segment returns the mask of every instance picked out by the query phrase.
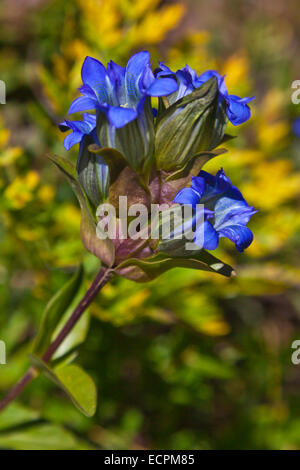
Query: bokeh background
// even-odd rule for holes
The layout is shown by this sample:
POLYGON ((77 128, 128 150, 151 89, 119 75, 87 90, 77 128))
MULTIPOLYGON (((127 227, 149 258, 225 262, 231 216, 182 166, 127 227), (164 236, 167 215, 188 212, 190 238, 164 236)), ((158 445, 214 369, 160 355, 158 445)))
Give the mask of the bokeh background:
MULTIPOLYGON (((0 394, 12 386, 28 366, 27 354, 38 328, 45 304, 70 277, 79 261, 83 260, 87 273, 86 286, 98 269, 98 261, 83 250, 79 235, 80 214, 77 203, 67 183, 45 156, 48 152, 66 155, 57 125, 64 117, 80 83, 80 67, 87 54, 106 62, 111 59, 125 65, 131 53, 147 48, 151 53, 155 64, 161 58, 172 68, 179 68, 188 63, 200 73, 213 67, 225 75, 229 92, 243 96, 255 96, 252 119, 241 127, 227 130, 238 137, 227 144, 228 152, 207 164, 205 170, 214 172, 222 166, 235 185, 239 186, 248 202, 260 210, 249 223, 256 240, 244 254, 237 254, 230 243, 223 240, 216 254, 236 268, 237 277, 232 280, 191 270, 175 269, 148 284, 138 284, 118 278, 106 286, 90 309, 90 322, 81 333, 81 340, 86 336, 77 360, 96 381, 99 391, 99 406, 93 419, 82 416, 63 393, 42 377, 33 382, 18 401, 0 416, 0 448, 27 449, 300 449, 300 367, 291 363, 292 342, 300 337, 300 139, 293 132, 293 122, 300 114, 300 107, 291 103, 291 83, 300 77, 299 48, 300 18, 298 0, 185 0, 171 1, 149 0, 77 0, 70 2, 55 0, 2 0, 0 7, 0 79, 7 83, 7 105, 0 105, 0 337, 7 344, 7 365, 0 366, 0 394)), ((74 148, 67 156, 75 161, 77 152, 74 148)))

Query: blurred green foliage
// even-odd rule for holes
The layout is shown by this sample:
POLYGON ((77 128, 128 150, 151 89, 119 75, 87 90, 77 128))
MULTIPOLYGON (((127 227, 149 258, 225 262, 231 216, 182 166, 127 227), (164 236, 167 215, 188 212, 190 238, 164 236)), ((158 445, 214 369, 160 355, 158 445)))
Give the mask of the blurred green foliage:
MULTIPOLYGON (((94 418, 82 417, 63 393, 42 377, 31 384, 19 400, 0 415, 0 447, 18 449, 137 449, 300 448, 300 369, 291 363, 291 343, 300 337, 299 255, 300 243, 299 195, 300 191, 299 142, 292 134, 290 125, 299 112, 291 103, 291 82, 297 78, 297 66, 293 52, 298 41, 296 3, 276 0, 271 8, 254 1, 254 10, 244 2, 225 2, 229 8, 212 16, 207 2, 161 2, 157 0, 78 0, 74 2, 41 1, 34 7, 24 0, 21 8, 14 8, 15 0, 1 4, 0 61, 0 78, 7 83, 7 104, 1 107, 0 136, 0 338, 7 344, 7 366, 0 365, 0 392, 4 392, 15 383, 28 366, 28 354, 39 326, 46 303, 74 273, 79 260, 83 261, 90 281, 98 270, 98 261, 84 251, 79 238, 79 210, 71 190, 46 157, 47 153, 65 154, 57 124, 64 116, 80 82, 80 68, 85 55, 92 55, 103 61, 113 60, 125 63, 132 52, 145 48, 150 50, 155 61, 161 56, 172 68, 181 67, 187 62, 199 72, 215 67, 227 76, 226 82, 231 94, 256 95, 252 120, 238 129, 228 129, 238 137, 227 145, 229 152, 211 161, 204 169, 214 171, 222 166, 236 185, 240 187, 249 203, 260 210, 250 225, 256 240, 244 255, 235 253, 230 243, 222 242, 217 255, 237 268, 237 278, 229 280, 205 273, 175 269, 148 284, 140 285, 121 279, 113 279, 90 309, 91 323, 86 342, 80 347, 77 361, 93 378, 99 389, 99 405, 94 418), (218 26, 221 20, 230 26, 224 33, 218 26), (206 25, 205 31, 197 21, 200 15, 206 25)), ((76 153, 74 149, 68 156, 75 161, 76 153)))

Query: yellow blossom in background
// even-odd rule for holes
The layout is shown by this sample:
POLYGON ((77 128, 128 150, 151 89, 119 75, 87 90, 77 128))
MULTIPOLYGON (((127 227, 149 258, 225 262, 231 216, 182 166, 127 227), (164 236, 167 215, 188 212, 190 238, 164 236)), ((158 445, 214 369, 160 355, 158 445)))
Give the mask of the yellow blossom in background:
POLYGON ((23 149, 20 147, 10 147, 0 152, 0 167, 7 167, 14 163, 23 153, 23 149))
POLYGON ((79 8, 79 24, 74 24, 74 16, 66 17, 64 35, 67 39, 62 42, 61 46, 62 54, 53 54, 52 59, 53 68, 49 69, 41 65, 36 65, 36 75, 42 83, 44 92, 51 107, 57 115, 64 115, 67 111, 69 103, 74 96, 74 92, 80 85, 81 80, 80 71, 84 58, 88 55, 96 57, 105 63, 111 59, 125 64, 132 52, 143 47, 149 47, 158 45, 172 29, 176 27, 183 16, 185 8, 181 2, 161 7, 160 2, 151 0, 76 0, 79 8))
POLYGON ((300 193, 300 172, 292 172, 292 163, 287 160, 276 160, 278 161, 261 162, 254 166, 252 170, 252 176, 253 180, 249 183, 244 184, 241 189, 246 199, 250 201, 255 206, 261 209, 277 212, 279 205, 294 197, 300 193))
POLYGON ((145 45, 146 46, 159 44, 164 38, 168 32, 176 26, 183 15, 184 11, 183 5, 177 4, 164 7, 157 11, 149 12, 141 22, 136 24, 129 30, 127 38, 131 48, 136 48, 141 45, 145 45))
POLYGON ((55 189, 53 186, 49 185, 43 185, 39 190, 37 194, 37 197, 45 204, 46 204, 50 203, 53 199, 55 195, 55 189))
POLYGON ((225 79, 226 85, 230 93, 240 95, 242 96, 248 93, 249 89, 251 88, 250 75, 250 63, 245 51, 240 51, 235 54, 229 57, 224 63, 220 72, 223 75, 225 75, 225 79))
POLYGON ((80 222, 81 216, 80 209, 76 206, 71 204, 65 203, 67 204, 60 205, 57 209, 55 214, 55 218, 56 224, 54 230, 59 233, 63 230, 64 231, 74 233, 78 233, 80 226, 80 222))
POLYGON ((121 18, 120 3, 116 0, 77 0, 81 11, 83 28, 84 28, 87 39, 92 43, 99 44, 100 47, 105 48, 110 48, 118 44, 121 38, 121 28, 120 24, 121 18))
POLYGON ((187 32, 180 42, 174 45, 169 49, 166 61, 170 67, 175 70, 180 68, 187 63, 199 73, 199 74, 209 69, 216 69, 218 68, 216 60, 208 51, 208 46, 212 36, 206 31, 201 31, 193 30, 187 32))
POLYGON ((33 193, 37 186, 40 178, 38 173, 35 171, 30 171, 23 177, 16 177, 12 183, 5 189, 4 195, 10 207, 14 209, 20 209, 24 208, 27 203, 31 201, 34 197, 33 193))

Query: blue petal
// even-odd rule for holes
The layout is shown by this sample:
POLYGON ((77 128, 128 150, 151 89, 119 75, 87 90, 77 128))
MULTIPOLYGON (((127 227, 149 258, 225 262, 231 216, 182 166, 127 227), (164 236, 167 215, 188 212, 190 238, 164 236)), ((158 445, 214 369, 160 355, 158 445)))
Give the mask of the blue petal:
POLYGON ((107 115, 108 119, 111 124, 117 128, 120 128, 137 118, 138 115, 136 111, 130 108, 116 107, 110 106, 107 115))
POLYGON ((203 177, 192 177, 191 184, 191 188, 198 193, 200 199, 202 197, 205 189, 205 181, 203 177))
POLYGON ((83 114, 83 119, 86 124, 88 125, 91 130, 96 126, 96 120, 97 120, 96 116, 97 115, 86 113, 83 114))
POLYGON ((87 55, 82 66, 81 75, 83 83, 89 85, 93 90, 95 86, 102 84, 106 81, 107 74, 106 70, 103 64, 98 60, 88 56, 87 55))
POLYGON ((79 91, 84 95, 92 99, 97 100, 97 97, 93 89, 87 84, 84 84, 79 87, 79 91))
POLYGON ((66 121, 64 121, 60 123, 59 122, 58 126, 60 130, 60 131, 65 132, 69 130, 70 128, 70 127, 66 121))
POLYGON ((227 110, 227 114, 228 118, 233 125, 238 125, 243 123, 247 121, 251 116, 251 111, 247 103, 254 98, 246 98, 242 99, 234 95, 229 95, 227 99, 228 106, 227 110))
POLYGON ((150 55, 148 51, 142 51, 134 55, 129 59, 126 69, 126 78, 131 75, 136 76, 134 77, 140 78, 145 68, 150 61, 150 55))
POLYGON ((221 197, 215 205, 215 229, 220 230, 226 226, 236 224, 236 223, 246 225, 249 221, 252 215, 253 215, 257 212, 252 207, 248 206, 247 202, 243 200, 236 200, 229 197, 221 197))
POLYGON ((182 70, 187 73, 190 77, 192 82, 197 79, 197 75, 195 70, 191 68, 187 63, 184 68, 182 70))
POLYGON ((208 250, 214 250, 217 248, 219 241, 219 237, 217 232, 209 221, 205 221, 204 224, 204 243, 203 248, 207 249, 208 250))
POLYGON ((142 73, 141 78, 139 85, 140 85, 140 89, 144 92, 146 92, 151 86, 155 81, 156 79, 151 69, 151 68, 150 64, 147 64, 142 73))
MULTIPOLYGON (((146 68, 149 63, 150 59, 150 54, 146 51, 142 51, 132 56, 128 63, 126 68, 125 79, 127 100, 128 104, 135 106, 137 100, 141 98, 142 94, 139 86, 140 80, 145 72, 146 68)), ((142 82, 141 87, 142 89, 142 82)))
POLYGON ((203 170, 201 170, 198 176, 204 178, 206 184, 211 186, 215 186, 216 184, 216 176, 213 175, 203 170))
POLYGON ((107 68, 107 72, 110 78, 112 83, 118 82, 118 83, 123 81, 123 79, 125 76, 126 69, 123 67, 117 64, 113 61, 112 60, 108 63, 107 68))
POLYGON ((233 187, 233 186, 230 180, 226 175, 223 169, 222 168, 217 172, 216 177, 216 183, 219 190, 224 191, 231 189, 229 188, 233 187))
POLYGON ((159 79, 156 79, 148 89, 147 92, 148 95, 158 97, 163 96, 167 96, 173 93, 178 90, 178 85, 176 81, 174 79, 170 78, 163 78, 159 79))
POLYGON ((238 251, 241 252, 251 244, 253 240, 253 235, 250 229, 243 225, 235 224, 237 225, 230 225, 226 227, 219 231, 219 235, 225 237, 229 238, 233 242, 234 242, 238 251))
POLYGON ((218 83, 221 79, 221 78, 220 74, 217 71, 213 70, 209 70, 205 72, 198 76, 194 83, 194 87, 198 87, 208 81, 210 78, 215 77, 218 79, 218 83))
POLYGON ((159 68, 155 70, 155 76, 157 77, 164 76, 168 76, 176 74, 168 67, 162 62, 159 63, 159 68))
POLYGON ((175 197, 173 202, 175 203, 192 205, 194 207, 198 204, 200 203, 200 199, 199 194, 192 189, 190 188, 183 188, 183 189, 179 191, 175 197))
POLYGON ((77 131, 83 134, 88 134, 90 131, 90 127, 87 122, 81 121, 72 121, 66 120, 65 122, 69 127, 71 129, 74 131, 77 131))
POLYGON ((75 131, 76 132, 70 132, 72 133, 68 134, 64 140, 64 146, 67 151, 74 145, 78 143, 82 140, 83 136, 83 134, 79 132, 75 131))
POLYGON ((71 113, 97 109, 98 105, 97 101, 92 99, 88 97, 79 97, 73 101, 69 109, 68 114, 73 114, 71 113))
POLYGON ((292 124, 294 134, 298 137, 300 137, 300 118, 298 118, 294 120, 293 125, 292 124))

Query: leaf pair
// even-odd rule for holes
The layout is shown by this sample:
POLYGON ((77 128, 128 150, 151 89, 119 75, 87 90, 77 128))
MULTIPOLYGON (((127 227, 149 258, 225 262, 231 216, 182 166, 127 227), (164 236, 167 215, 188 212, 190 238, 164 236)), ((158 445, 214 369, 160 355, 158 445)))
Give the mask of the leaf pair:
POLYGON ((78 366, 70 363, 76 357, 75 348, 85 340, 88 331, 89 323, 89 314, 87 310, 77 324, 55 353, 52 363, 48 365, 42 361, 41 357, 55 338, 72 313, 79 300, 84 294, 84 274, 82 265, 80 265, 74 275, 50 301, 46 307, 41 323, 40 329, 33 345, 32 353, 29 357, 34 368, 38 371, 43 373, 69 396, 77 408, 87 416, 91 416, 95 413, 97 401, 97 394, 95 385, 92 379, 78 366))

